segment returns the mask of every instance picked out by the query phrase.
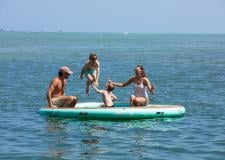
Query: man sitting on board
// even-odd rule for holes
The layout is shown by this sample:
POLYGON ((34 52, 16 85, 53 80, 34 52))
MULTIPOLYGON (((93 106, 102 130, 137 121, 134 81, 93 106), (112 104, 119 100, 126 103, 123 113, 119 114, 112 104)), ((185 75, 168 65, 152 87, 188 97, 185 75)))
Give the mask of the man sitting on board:
POLYGON ((67 82, 66 80, 73 72, 66 66, 64 66, 60 68, 58 72, 58 77, 55 77, 50 83, 47 93, 48 107, 54 108, 63 107, 75 107, 75 106, 77 102, 77 97, 75 96, 65 96, 65 91, 64 93, 66 86, 67 82))

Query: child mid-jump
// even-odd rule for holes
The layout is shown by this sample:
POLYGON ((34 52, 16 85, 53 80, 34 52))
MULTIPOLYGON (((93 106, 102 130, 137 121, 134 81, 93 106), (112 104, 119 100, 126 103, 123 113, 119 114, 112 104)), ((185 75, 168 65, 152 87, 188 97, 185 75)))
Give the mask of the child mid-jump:
POLYGON ((91 54, 90 52, 89 59, 85 64, 81 70, 80 77, 81 78, 83 78, 83 73, 86 76, 87 80, 86 85, 86 89, 85 94, 88 95, 89 95, 89 89, 91 84, 96 85, 94 86, 98 86, 98 83, 100 71, 100 64, 97 58, 97 57, 96 53, 92 52, 91 54))
POLYGON ((108 83, 108 81, 105 86, 105 90, 100 90, 96 87, 93 85, 92 86, 97 93, 102 94, 102 99, 104 103, 105 107, 114 107, 113 101, 117 99, 117 98, 112 92, 113 88, 114 90, 114 85, 112 83, 108 83))

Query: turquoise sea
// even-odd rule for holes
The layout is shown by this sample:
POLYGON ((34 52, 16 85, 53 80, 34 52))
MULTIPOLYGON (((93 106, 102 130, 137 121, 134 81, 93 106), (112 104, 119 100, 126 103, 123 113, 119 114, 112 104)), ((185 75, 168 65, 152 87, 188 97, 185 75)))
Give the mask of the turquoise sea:
MULTIPOLYGON (((0 160, 63 160, 80 159, 99 160, 112 159, 145 160, 151 159, 158 160, 172 160, 176 159, 191 160, 223 160, 225 156, 225 88, 225 34, 143 34, 101 33, 83 33, 7 32, 0 32, 0 160), (117 82, 125 81, 133 74, 133 70, 136 64, 142 64, 152 84, 156 85, 155 93, 151 98, 153 104, 179 104, 185 106, 186 112, 185 117, 173 119, 159 119, 124 121, 99 121, 95 120, 79 121, 74 119, 52 118, 40 116, 37 112, 40 108, 47 105, 45 96, 50 80, 57 75, 58 67, 68 65, 75 72, 68 80, 66 94, 79 96, 79 102, 101 101, 101 97, 92 90, 89 97, 84 96, 85 81, 78 78, 82 66, 92 51, 96 51, 101 64, 100 87, 102 89, 108 77, 117 82)), ((118 98, 118 102, 129 102, 129 96, 132 92, 132 86, 125 88, 116 88, 114 92, 118 98)))

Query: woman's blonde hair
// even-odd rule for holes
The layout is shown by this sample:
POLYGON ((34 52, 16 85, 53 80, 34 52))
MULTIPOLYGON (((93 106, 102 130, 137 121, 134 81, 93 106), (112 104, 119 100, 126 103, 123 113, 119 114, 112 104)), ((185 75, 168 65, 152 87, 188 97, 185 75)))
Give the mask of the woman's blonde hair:
POLYGON ((135 66, 139 68, 142 70, 142 77, 146 77, 145 71, 143 66, 139 64, 135 66))
POLYGON ((89 56, 89 60, 93 59, 95 56, 97 60, 97 54, 95 52, 91 52, 89 56))

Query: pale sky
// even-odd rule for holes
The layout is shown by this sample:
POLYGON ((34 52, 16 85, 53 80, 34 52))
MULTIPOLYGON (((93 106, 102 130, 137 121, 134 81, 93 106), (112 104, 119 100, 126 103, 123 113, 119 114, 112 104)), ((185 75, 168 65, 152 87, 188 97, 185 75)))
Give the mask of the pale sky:
POLYGON ((147 33, 225 33, 225 0, 0 0, 0 29, 19 31, 46 31, 85 32, 124 32, 147 33))

